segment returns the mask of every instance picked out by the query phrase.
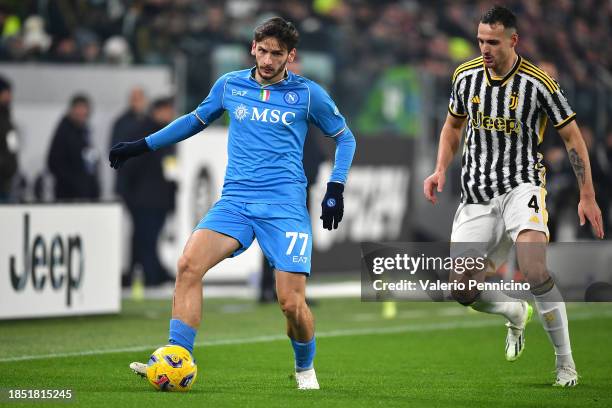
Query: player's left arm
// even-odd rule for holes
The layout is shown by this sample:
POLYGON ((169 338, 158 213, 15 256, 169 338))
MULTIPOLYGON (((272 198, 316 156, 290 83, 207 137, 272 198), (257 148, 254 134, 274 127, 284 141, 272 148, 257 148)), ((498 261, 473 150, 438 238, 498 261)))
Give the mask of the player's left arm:
POLYGON ((591 223, 596 237, 603 239, 603 225, 601 212, 596 202, 587 148, 575 120, 576 116, 559 84, 552 78, 543 73, 542 80, 544 85, 538 93, 538 101, 564 141, 572 167, 577 178, 580 191, 580 201, 578 205, 578 214, 581 226, 585 224, 585 219, 591 223))
POLYGON ((580 201, 578 205, 578 213, 581 226, 585 224, 585 218, 589 221, 593 227, 596 237, 603 239, 604 235, 603 229, 602 214, 600 209, 596 201, 592 177, 589 157, 587 148, 578 126, 574 120, 557 130, 565 144, 569 157, 570 162, 577 179, 580 191, 580 201))
POLYGON ((322 214, 320 218, 323 222, 323 228, 330 230, 338 228, 338 224, 342 220, 344 207, 343 196, 344 186, 346 182, 356 147, 356 142, 354 136, 348 127, 345 127, 341 134, 335 136, 336 145, 334 165, 327 187, 326 193, 322 202, 322 214))
POLYGON ((338 228, 338 224, 342 220, 344 207, 343 198, 344 186, 347 180, 356 147, 355 137, 347 126, 346 121, 331 98, 326 91, 316 84, 312 83, 310 87, 310 102, 308 112, 308 119, 321 129, 324 134, 334 139, 336 143, 334 166, 327 186, 327 190, 322 203, 322 213, 323 227, 329 230, 338 228))

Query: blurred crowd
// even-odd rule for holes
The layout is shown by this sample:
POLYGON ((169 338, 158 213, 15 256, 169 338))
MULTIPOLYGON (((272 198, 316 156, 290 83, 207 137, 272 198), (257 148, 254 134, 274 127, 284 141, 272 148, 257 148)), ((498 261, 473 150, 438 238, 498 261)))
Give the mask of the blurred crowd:
MULTIPOLYGON (((322 53, 332 62, 333 75, 328 87, 343 112, 354 124, 361 137, 384 130, 369 125, 385 121, 389 108, 378 115, 370 113, 381 96, 372 89, 386 79, 407 88, 409 94, 420 95, 421 99, 407 99, 406 106, 423 106, 426 99, 433 107, 428 115, 418 115, 419 120, 431 120, 429 135, 422 135, 414 124, 416 116, 393 117, 391 121, 405 121, 409 125, 392 127, 399 136, 426 137, 434 144, 446 112, 451 74, 458 64, 478 54, 474 31, 481 13, 493 4, 489 1, 436 1, 414 0, 393 1, 339 0, 68 0, 3 0, 0 4, 0 61, 68 63, 145 64, 175 64, 177 54, 186 58, 186 108, 191 109, 207 94, 216 73, 213 64, 213 53, 220 45, 238 45, 247 51, 255 24, 270 16, 280 15, 295 23, 301 35, 298 50, 322 53), (431 89, 425 90, 411 85, 413 76, 424 72, 433 78, 431 89)), ((605 187, 612 185, 612 110, 612 74, 611 32, 612 2, 605 0, 507 0, 502 3, 517 13, 520 38, 518 52, 541 66, 560 82, 578 115, 578 120, 590 149, 600 202, 606 213, 611 204, 605 187)), ((550 206, 561 207, 577 195, 576 184, 564 149, 558 137, 552 134, 546 139, 544 151, 549 170, 548 186, 550 206)), ((77 98, 76 105, 88 102, 77 98)))
MULTIPOLYGON (((340 96, 351 90, 345 105, 352 106, 363 84, 376 80, 387 67, 405 64, 416 65, 437 76, 447 78, 458 63, 476 54, 475 28, 482 11, 491 6, 491 1, 435 1, 413 0, 393 1, 337 0, 211 0, 4 0, 0 6, 0 60, 98 63, 103 62, 120 63, 171 64, 177 52, 187 54, 198 68, 197 72, 204 89, 210 84, 210 54, 220 44, 239 44, 246 46, 251 40, 253 27, 268 15, 279 14, 296 23, 301 35, 300 50, 322 51, 332 58, 335 69, 334 92, 340 96)), ((536 62, 548 61, 558 67, 560 79, 570 78, 577 89, 593 87, 593 78, 599 78, 610 86, 612 65, 610 46, 610 23, 612 4, 606 0, 508 0, 503 2, 519 15, 520 53, 536 62)))

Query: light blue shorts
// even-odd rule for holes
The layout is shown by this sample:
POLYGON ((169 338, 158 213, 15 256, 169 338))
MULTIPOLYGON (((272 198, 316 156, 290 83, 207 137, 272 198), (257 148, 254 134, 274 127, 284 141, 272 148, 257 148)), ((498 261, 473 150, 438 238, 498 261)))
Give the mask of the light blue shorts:
POLYGON ((312 235, 310 217, 305 205, 245 203, 221 198, 198 224, 195 229, 209 229, 231 237, 237 240, 242 246, 231 256, 236 256, 245 251, 256 237, 264 254, 274 269, 310 275, 312 246, 312 235))

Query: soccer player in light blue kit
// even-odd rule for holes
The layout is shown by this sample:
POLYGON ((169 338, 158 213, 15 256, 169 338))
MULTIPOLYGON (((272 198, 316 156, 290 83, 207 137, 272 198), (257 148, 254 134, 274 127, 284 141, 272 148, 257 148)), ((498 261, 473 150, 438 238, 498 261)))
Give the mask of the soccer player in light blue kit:
MULTIPOLYGON (((355 139, 331 98, 319 85, 287 70, 286 65, 295 59, 298 32, 292 24, 278 17, 266 21, 255 29, 251 52, 257 64, 251 69, 227 73, 215 82, 207 98, 192 112, 179 118, 165 128, 139 141, 114 145, 109 156, 112 168, 119 168, 128 158, 176 143, 200 132, 227 110, 230 118, 228 149, 229 159, 221 198, 198 224, 187 243, 178 264, 169 341, 192 352, 197 329, 201 319, 202 297, 202 278, 208 270, 226 258, 240 254, 257 238, 266 258, 274 265, 279 304, 287 320, 287 333, 294 349, 296 378, 298 389, 319 389, 314 369, 315 341, 313 317, 305 301, 305 284, 311 268, 312 236, 310 219, 306 206, 306 180, 302 164, 303 147, 309 121, 336 141, 335 163, 322 204, 323 227, 329 230, 337 228, 343 214, 343 191, 355 149, 355 139)), ((142 375, 147 368, 143 363, 132 363, 131 368, 142 375)))

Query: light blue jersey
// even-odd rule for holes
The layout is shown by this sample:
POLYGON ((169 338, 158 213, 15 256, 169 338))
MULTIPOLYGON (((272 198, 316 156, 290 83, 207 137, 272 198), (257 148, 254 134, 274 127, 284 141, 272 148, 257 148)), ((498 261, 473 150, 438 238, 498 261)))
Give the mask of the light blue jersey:
MULTIPOLYGON (((302 163, 303 148, 309 122, 315 124, 327 136, 336 137, 348 131, 345 120, 326 91, 314 82, 288 71, 284 79, 274 84, 260 85, 253 76, 254 68, 228 73, 219 78, 213 86, 208 96, 194 111, 195 116, 206 126, 221 116, 224 111, 228 112, 230 120, 228 146, 228 161, 222 194, 224 198, 247 203, 304 203, 306 196, 306 180, 302 163)), ((331 176, 330 181, 345 182, 348 170, 337 166, 331 176)))
POLYGON ((310 218, 306 206, 306 180, 302 164, 303 146, 310 121, 337 142, 334 166, 329 181, 345 184, 355 149, 355 140, 343 117, 327 93, 314 82, 289 72, 282 81, 269 85, 261 85, 253 78, 253 69, 228 73, 217 80, 208 96, 194 111, 177 119, 163 129, 145 138, 147 145, 154 150, 179 142, 198 133, 227 111, 230 118, 228 149, 228 164, 221 198, 197 225, 195 229, 209 229, 234 238, 241 244, 234 256, 246 250, 256 237, 266 257, 275 268, 283 271, 309 274, 311 265, 312 235, 310 218))

